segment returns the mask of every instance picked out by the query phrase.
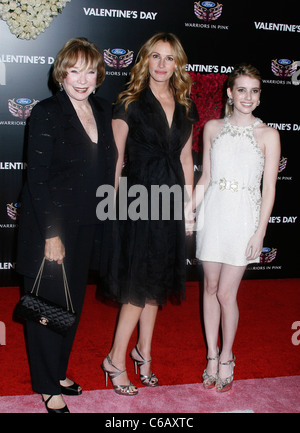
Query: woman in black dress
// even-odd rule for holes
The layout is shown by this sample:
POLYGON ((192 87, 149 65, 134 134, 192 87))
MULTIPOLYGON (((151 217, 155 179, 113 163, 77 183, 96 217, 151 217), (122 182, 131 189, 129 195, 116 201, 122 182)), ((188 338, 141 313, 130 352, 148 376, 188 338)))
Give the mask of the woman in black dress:
POLYGON ((135 327, 139 322, 139 335, 137 344, 130 354, 135 366, 139 368, 142 385, 153 387, 158 385, 158 380, 151 370, 151 344, 158 306, 166 303, 167 298, 175 298, 178 302, 185 296, 185 268, 186 264, 185 247, 185 228, 183 202, 184 185, 193 186, 192 127, 197 118, 196 110, 189 96, 191 80, 185 69, 187 58, 177 37, 172 34, 161 33, 155 35, 144 44, 139 53, 138 60, 131 72, 131 79, 126 90, 120 94, 113 115, 113 131, 119 154, 117 164, 115 185, 118 190, 119 219, 115 227, 113 251, 109 290, 112 297, 122 303, 118 324, 113 345, 109 354, 103 361, 102 366, 106 376, 110 377, 116 393, 123 395, 135 395, 138 391, 129 380, 126 371, 126 354, 129 341, 135 327), (160 194, 158 199, 153 190, 164 185, 166 193, 160 194), (166 209, 170 211, 170 215, 163 214, 166 209), (168 194, 173 186, 173 194, 168 194), (126 163, 122 174, 124 159, 126 163), (137 189, 140 193, 134 194, 137 189))
POLYGON ((26 321, 27 338, 33 390, 43 396, 48 412, 60 413, 69 411, 61 394, 78 395, 83 391, 80 386, 67 377, 67 367, 84 299, 90 262, 96 241, 103 254, 101 258, 102 266, 105 262, 105 253, 108 249, 108 237, 107 224, 98 220, 96 216, 96 191, 99 186, 105 184, 114 184, 116 153, 111 125, 111 109, 108 102, 93 95, 105 78, 105 72, 103 55, 95 45, 84 38, 74 38, 67 42, 58 53, 54 64, 53 77, 60 90, 53 96, 38 103, 33 109, 30 119, 29 130, 27 179, 22 193, 22 208, 19 229, 17 269, 24 277, 24 285, 26 292, 31 290, 42 260, 46 259, 40 286, 40 295, 55 303, 65 305, 62 272, 62 260, 66 270, 72 301, 77 317, 75 324, 64 337, 37 323, 26 321))

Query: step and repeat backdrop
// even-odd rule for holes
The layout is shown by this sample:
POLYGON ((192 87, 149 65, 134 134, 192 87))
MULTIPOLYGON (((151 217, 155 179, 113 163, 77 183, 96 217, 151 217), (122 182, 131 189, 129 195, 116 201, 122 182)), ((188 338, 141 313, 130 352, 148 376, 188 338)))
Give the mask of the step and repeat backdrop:
MULTIPOLYGON (((52 95, 53 87, 49 74, 56 54, 65 42, 74 37, 83 36, 96 43, 104 53, 106 65, 106 79, 97 94, 113 102, 128 80, 139 48, 153 34, 162 31, 174 32, 180 39, 188 56, 187 71, 191 73, 194 83, 192 96, 198 108, 200 119, 195 126, 193 147, 195 179, 201 174, 202 154, 202 127, 208 119, 221 116, 224 102, 224 84, 235 63, 248 62, 253 64, 262 72, 263 82, 261 104, 256 113, 264 122, 280 131, 282 146, 282 153, 278 173, 277 196, 259 264, 249 266, 245 275, 246 279, 289 278, 299 277, 299 182, 300 132, 300 2, 291 0, 283 7, 282 2, 254 0, 250 2, 231 0, 214 1, 172 0, 74 0, 68 1, 22 0, 17 1, 1 1, 0 10, 0 286, 12 286, 18 284, 19 278, 15 271, 16 245, 19 212, 21 207, 20 194, 26 170, 26 161, 24 157, 25 127, 32 108, 39 101, 52 95)), ((196 262, 194 250, 194 239, 189 239, 187 247, 187 258, 188 280, 198 279, 199 267, 196 262)))

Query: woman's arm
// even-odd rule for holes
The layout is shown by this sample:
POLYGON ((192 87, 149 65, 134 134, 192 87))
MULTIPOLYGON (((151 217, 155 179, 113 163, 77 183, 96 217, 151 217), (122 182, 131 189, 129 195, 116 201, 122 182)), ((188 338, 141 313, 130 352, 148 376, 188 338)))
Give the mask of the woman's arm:
POLYGON ((50 114, 40 103, 33 110, 30 118, 29 129, 27 181, 27 183, 39 228, 45 241, 44 255, 47 260, 53 260, 61 263, 65 255, 65 250, 60 238, 60 234, 61 228, 58 222, 57 208, 54 206, 49 187, 51 165, 53 157, 53 149, 56 138, 55 116, 50 114))
POLYGON ((189 198, 191 198, 192 194, 194 179, 193 159, 192 154, 192 138, 193 134, 191 132, 191 134, 185 145, 182 150, 180 158, 184 174, 185 183, 186 191, 187 193, 189 198))
POLYGON ((211 144, 218 131, 220 128, 220 120, 211 120, 206 123, 204 128, 203 135, 203 153, 202 168, 202 172, 201 176, 194 189, 192 199, 188 206, 187 213, 195 218, 199 206, 203 199, 205 191, 206 191, 210 182, 211 173, 210 160, 210 154, 211 144))
POLYGON ((213 139, 216 135, 216 129, 218 121, 213 120, 207 122, 204 127, 203 134, 203 152, 202 169, 202 173, 194 191, 193 198, 193 208, 197 209, 203 199, 205 191, 206 191, 210 182, 211 174, 211 169, 210 152, 211 146, 213 139))
MULTIPOLYGON (((218 119, 214 119, 207 122, 204 127, 203 134, 203 153, 202 168, 202 172, 201 176, 194 189, 192 199, 188 206, 186 213, 191 216, 195 219, 198 213, 200 205, 204 197, 204 195, 209 185, 211 178, 211 167, 210 152, 212 144, 214 139, 222 129, 223 123, 225 121, 218 119)), ((194 224, 192 230, 195 230, 198 224, 194 224)))
POLYGON ((193 214, 191 210, 192 206, 192 197, 194 181, 194 168, 192 152, 192 140, 193 134, 192 131, 188 140, 182 150, 180 158, 184 174, 185 186, 185 191, 183 191, 184 195, 184 204, 185 222, 187 236, 192 234, 192 229, 194 222, 194 218, 193 214))
POLYGON ((112 119, 112 125, 113 133, 118 153, 117 164, 116 162, 115 183, 115 189, 118 190, 119 182, 124 162, 125 148, 129 129, 127 124, 124 120, 120 119, 112 119))
POLYGON ((259 223, 256 231, 249 241, 246 251, 246 256, 248 260, 255 260, 261 253, 263 245, 263 240, 265 236, 269 219, 274 205, 276 188, 281 148, 280 143, 280 137, 278 131, 268 127, 264 134, 263 139, 265 150, 265 163, 263 179, 262 199, 259 223))

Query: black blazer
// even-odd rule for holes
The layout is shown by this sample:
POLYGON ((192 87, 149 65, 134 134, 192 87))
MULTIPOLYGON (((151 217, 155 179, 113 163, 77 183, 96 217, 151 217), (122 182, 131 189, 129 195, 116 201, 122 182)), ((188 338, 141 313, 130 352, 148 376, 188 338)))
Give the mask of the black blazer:
POLYGON ((102 250, 108 250, 109 235, 108 222, 100 222, 96 216, 96 206, 99 201, 96 197, 96 188, 103 184, 113 185, 115 172, 116 152, 111 125, 111 107, 108 102, 101 98, 91 95, 89 99, 98 128, 98 143, 92 143, 84 129, 67 94, 59 91, 56 95, 40 102, 33 108, 29 122, 27 179, 22 192, 21 201, 21 212, 19 226, 17 264, 16 268, 19 273, 29 276, 35 276, 44 254, 45 239, 59 235, 64 243, 66 237, 66 233, 83 224, 98 224, 98 239, 102 239, 102 250))

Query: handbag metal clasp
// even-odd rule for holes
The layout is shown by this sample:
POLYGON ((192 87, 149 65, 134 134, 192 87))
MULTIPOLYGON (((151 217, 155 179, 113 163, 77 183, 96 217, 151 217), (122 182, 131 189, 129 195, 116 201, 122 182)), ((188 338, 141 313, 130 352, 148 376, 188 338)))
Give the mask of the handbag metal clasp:
POLYGON ((41 317, 39 321, 40 324, 46 326, 48 325, 49 321, 46 317, 41 317))

